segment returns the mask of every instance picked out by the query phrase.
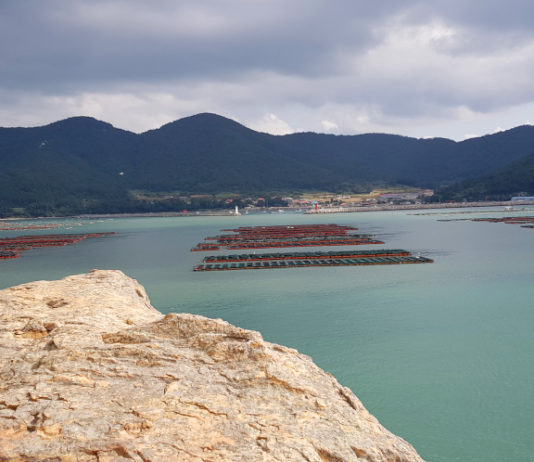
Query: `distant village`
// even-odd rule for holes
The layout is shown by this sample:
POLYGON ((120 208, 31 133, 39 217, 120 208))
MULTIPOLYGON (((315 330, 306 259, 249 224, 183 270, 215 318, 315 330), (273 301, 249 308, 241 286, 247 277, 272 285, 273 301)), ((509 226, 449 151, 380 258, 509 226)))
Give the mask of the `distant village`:
POLYGON ((269 209, 313 211, 326 211, 349 210, 353 208, 393 206, 416 206, 425 202, 435 194, 432 189, 389 190, 376 190, 363 194, 308 193, 300 194, 294 197, 281 195, 261 196, 256 196, 237 194, 229 194, 224 197, 199 194, 182 197, 186 202, 190 204, 192 209, 198 209, 198 205, 209 201, 216 202, 219 208, 229 209, 236 213, 245 213, 269 209))
POLYGON ((430 189, 422 190, 396 191, 386 190, 388 191, 375 190, 367 194, 322 194, 304 195, 298 198, 284 197, 289 207, 313 207, 317 205, 320 207, 354 207, 371 206, 387 204, 394 205, 406 205, 422 203, 425 199, 434 196, 434 191, 430 189))
POLYGON ((512 210, 514 205, 525 204, 534 204, 534 197, 523 194, 504 201, 494 201, 488 200, 475 202, 467 201, 458 202, 454 201, 440 202, 431 201, 434 194, 433 189, 402 189, 377 189, 367 193, 358 194, 314 193, 300 193, 294 197, 278 194, 256 196, 248 194, 230 193, 208 194, 159 193, 135 191, 134 196, 138 202, 147 204, 152 210, 139 212, 152 214, 157 213, 177 215, 223 215, 227 214, 238 215, 250 213, 296 211, 307 213, 329 213, 390 210, 494 206, 504 206, 512 210), (168 211, 171 204, 174 211, 168 211))
POLYGON ((194 205, 211 200, 217 202, 220 207, 234 210, 236 206, 243 211, 269 208, 306 209, 325 209, 338 208, 369 207, 385 205, 415 205, 420 204, 435 194, 432 189, 390 190, 375 190, 365 194, 351 194, 317 193, 300 194, 294 197, 281 195, 277 196, 249 196, 238 194, 230 194, 223 198, 204 194, 197 194, 183 197, 189 204, 194 205))

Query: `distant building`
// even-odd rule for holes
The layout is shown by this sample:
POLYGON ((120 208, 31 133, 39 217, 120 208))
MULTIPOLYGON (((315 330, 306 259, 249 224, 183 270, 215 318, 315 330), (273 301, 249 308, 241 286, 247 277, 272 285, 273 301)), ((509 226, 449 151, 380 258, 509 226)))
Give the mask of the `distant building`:
POLYGON ((511 198, 511 201, 514 202, 530 201, 534 202, 534 196, 516 196, 511 198))

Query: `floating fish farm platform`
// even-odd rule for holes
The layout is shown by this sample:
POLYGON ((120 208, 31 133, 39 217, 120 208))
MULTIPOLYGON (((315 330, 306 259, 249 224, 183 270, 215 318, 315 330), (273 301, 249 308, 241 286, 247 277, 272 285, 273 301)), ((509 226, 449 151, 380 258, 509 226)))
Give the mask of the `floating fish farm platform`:
MULTIPOLYGON (((194 268, 196 272, 259 269, 315 267, 346 266, 359 266, 432 263, 431 259, 419 256, 413 256, 409 251, 400 249, 378 249, 370 250, 292 251, 273 253, 250 253, 206 256, 201 263, 194 268)), ((243 227, 221 231, 235 233, 206 238, 191 251, 205 251, 225 249, 260 249, 313 246, 332 246, 339 245, 350 246, 366 244, 384 244, 384 242, 374 239, 370 234, 354 234, 357 228, 332 224, 325 225, 306 225, 243 227)))
POLYGON ((45 225, 27 224, 27 225, 15 223, 10 223, 0 222, 0 231, 26 230, 34 230, 53 229, 57 228, 61 225, 57 224, 49 224, 45 225))
POLYGON ((513 217, 502 217, 480 218, 472 218, 450 219, 442 219, 437 221, 465 221, 480 222, 501 223, 519 225, 523 228, 529 228, 534 229, 534 216, 515 216, 513 217))
POLYGON ((517 216, 515 217, 489 218, 477 218, 470 220, 473 221, 480 222, 503 223, 510 224, 519 225, 523 228, 527 228, 534 229, 534 216, 517 216))
POLYGON ((20 257, 20 252, 29 250, 40 247, 55 247, 69 245, 73 244, 85 239, 105 236, 115 234, 114 232, 107 232, 105 233, 75 234, 70 234, 21 236, 6 238, 0 238, 0 259, 11 259, 20 257))
POLYGON ((360 256, 356 258, 333 258, 326 255, 322 258, 302 258, 271 260, 266 259, 259 261, 247 261, 228 263, 207 263, 201 264, 194 268, 194 271, 216 271, 237 270, 260 269, 287 268, 318 267, 345 266, 361 266, 380 265, 432 263, 434 261, 426 257, 407 255, 398 256, 366 257, 360 256))
POLYGON ((224 234, 213 237, 209 237, 192 249, 192 251, 212 251, 224 248, 232 250, 245 249, 261 249, 318 246, 337 246, 383 244, 384 242, 373 238, 368 234, 349 234, 349 230, 354 232, 357 228, 332 224, 324 225, 308 225, 245 227, 235 229, 223 230, 223 232, 231 232, 235 234, 224 234))
POLYGON ((295 232, 319 232, 332 231, 341 232, 351 230, 357 230, 357 228, 349 226, 333 224, 313 224, 311 225, 288 225, 266 226, 246 227, 242 227, 231 229, 223 229, 222 232, 233 232, 241 234, 263 234, 272 233, 295 232))
POLYGON ((399 249, 393 249, 389 250, 382 249, 370 251, 335 251, 313 252, 298 252, 276 253, 254 254, 222 255, 212 256, 208 256, 203 259, 203 263, 228 263, 239 262, 260 261, 279 260, 334 259, 360 258, 371 257, 408 256, 412 255, 408 251, 399 249))
POLYGON ((503 223, 509 224, 528 225, 524 227, 530 227, 530 225, 534 225, 534 216, 515 216, 511 217, 510 216, 506 217, 497 217, 475 218, 466 218, 444 219, 437 220, 446 222, 453 221, 465 221, 480 222, 503 223))
POLYGON ((518 224, 523 225, 530 224, 534 224, 534 216, 517 216, 513 217, 489 218, 475 218, 471 221, 482 222, 502 223, 513 224, 518 224))
POLYGON ((15 251, 8 251, 0 250, 0 259, 7 259, 18 258, 20 255, 21 254, 15 251))

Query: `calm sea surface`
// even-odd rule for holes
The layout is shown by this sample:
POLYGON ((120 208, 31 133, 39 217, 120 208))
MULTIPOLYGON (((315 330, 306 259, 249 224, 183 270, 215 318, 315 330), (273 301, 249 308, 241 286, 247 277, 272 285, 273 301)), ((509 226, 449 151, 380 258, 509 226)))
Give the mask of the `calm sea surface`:
MULTIPOLYGON (((386 428, 410 441, 427 461, 531 461, 534 427, 534 230, 506 224, 437 220, 511 215, 501 209, 481 209, 418 214, 412 211, 339 214, 321 216, 285 213, 249 215, 238 217, 133 218, 94 220, 47 220, 62 225, 59 230, 35 231, 31 234, 117 231, 115 236, 87 240, 67 247, 37 249, 23 253, 21 259, 0 261, 0 288, 40 279, 55 279, 93 269, 120 269, 146 286, 153 305, 163 312, 188 312, 221 318, 244 328, 260 330, 266 340, 293 347, 312 357, 319 366, 332 373, 344 385, 349 386, 386 428), (303 223, 333 223, 357 226, 362 233, 372 233, 386 241, 386 246, 359 246, 361 250, 375 248, 403 248, 434 259, 434 264, 363 267, 313 268, 195 273, 191 269, 208 253, 189 250, 206 236, 217 235, 222 228, 252 225, 275 225, 303 223)), ((0 237, 30 232, 0 231, 0 237)), ((513 215, 534 215, 532 207, 513 215)))

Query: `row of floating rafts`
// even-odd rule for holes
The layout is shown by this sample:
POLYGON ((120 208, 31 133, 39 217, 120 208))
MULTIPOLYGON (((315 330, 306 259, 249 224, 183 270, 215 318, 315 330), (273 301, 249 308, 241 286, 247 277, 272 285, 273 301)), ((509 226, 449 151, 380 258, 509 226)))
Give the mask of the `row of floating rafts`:
POLYGON ((0 250, 0 259, 11 259, 20 257, 20 252, 9 250, 0 250))
POLYGON ((350 226, 331 223, 332 224, 311 224, 289 225, 277 225, 255 226, 245 226, 232 229, 223 229, 223 231, 233 231, 237 232, 246 231, 264 231, 286 229, 290 230, 297 229, 315 229, 336 228, 353 229, 357 229, 350 226))
POLYGON ((254 261, 235 263, 210 263, 198 265, 193 271, 213 271, 236 270, 261 269, 289 268, 308 267, 347 266, 362 266, 379 265, 402 264, 409 264, 430 263, 434 261, 425 257, 408 255, 408 256, 372 257, 348 258, 337 258, 280 260, 254 261))
POLYGON ((331 224, 313 224, 309 225, 290 225, 268 226, 245 227, 241 227, 234 229, 223 229, 224 232, 233 232, 242 234, 245 233, 257 233, 280 232, 286 231, 290 232, 326 230, 355 230, 358 228, 343 225, 331 224))
POLYGON ((361 245, 368 245, 383 244, 385 242, 369 238, 352 238, 348 236, 344 238, 328 239, 285 240, 276 240, 254 241, 238 242, 231 244, 221 244, 200 243, 190 250, 195 251, 210 251, 219 250, 223 247, 232 250, 281 248, 296 247, 325 246, 338 246, 361 245))
POLYGON ((516 217, 512 217, 490 218, 476 218, 471 221, 483 222, 502 223, 510 224, 519 225, 523 228, 527 228, 534 229, 534 216, 518 216, 516 217))
POLYGON ((358 228, 340 227, 331 227, 329 228, 305 228, 273 229, 266 231, 261 231, 235 230, 233 235, 246 236, 258 236, 281 235, 308 234, 306 235, 315 234, 347 234, 348 231, 354 231, 358 228))
POLYGON ((223 255, 208 256, 203 259, 203 263, 227 263, 253 261, 288 260, 302 260, 307 259, 311 260, 320 259, 336 259, 359 258, 372 257, 411 256, 410 252, 400 249, 376 249, 378 250, 362 251, 351 250, 349 251, 334 251, 312 252, 294 252, 278 253, 223 255))
POLYGON ((217 241, 215 242, 204 242, 197 245, 192 251, 202 251, 219 250, 223 247, 229 249, 260 249, 309 246, 332 246, 378 244, 384 243, 374 239, 368 234, 348 234, 347 231, 353 231, 358 229, 353 227, 328 224, 330 225, 304 225, 257 227, 244 227, 222 231, 231 231, 237 234, 226 234, 206 238, 206 241, 217 241))
POLYGON ((4 245, 19 245, 35 247, 54 246, 68 245, 69 244, 75 243, 87 238, 98 237, 105 235, 113 234, 115 233, 94 233, 90 234, 79 234, 43 235, 23 236, 0 238, 0 248, 4 245))
POLYGON ((200 243, 195 246, 195 247, 190 250, 193 251, 209 251, 220 250, 220 246, 218 244, 204 243, 200 243))
MULTIPOLYGON (((408 251, 400 249, 380 249, 359 251, 353 250, 264 253, 251 253, 210 256, 204 258, 203 263, 194 268, 195 271, 211 271, 309 267, 376 265, 431 263, 431 259, 419 256, 412 256, 408 251)), ((235 232, 206 239, 217 242, 204 242, 197 245, 193 250, 248 249, 261 249, 289 247, 320 246, 374 244, 384 244, 384 242, 373 239, 369 234, 349 234, 348 231, 354 231, 358 228, 335 225, 296 225, 292 226, 244 227, 222 231, 235 232)))
POLYGON ((14 231, 14 230, 18 231, 23 230, 34 230, 53 229, 57 228, 61 225, 57 224, 37 225, 32 224, 26 225, 18 224, 14 224, 2 223, 2 226, 0 227, 0 231, 14 231))
POLYGON ((517 216, 515 217, 511 217, 489 218, 475 218, 471 221, 482 222, 502 223, 513 224, 525 224, 534 223, 534 216, 517 216))
POLYGON ((69 245, 73 244, 85 239, 105 236, 115 234, 114 232, 108 232, 104 233, 76 234, 43 235, 23 236, 0 238, 0 259, 18 258, 21 251, 25 251, 40 247, 55 247, 69 245))
POLYGON ((318 227, 314 226, 282 227, 271 227, 267 229, 262 228, 258 229, 251 228, 243 229, 239 228, 234 230, 224 230, 227 231, 232 231, 236 234, 218 236, 214 238, 207 238, 210 239, 251 239, 274 238, 280 238, 294 236, 310 236, 333 235, 347 235, 347 230, 356 230, 356 228, 332 225, 318 227))
POLYGON ((340 237, 350 235, 345 232, 333 231, 321 232, 314 233, 304 233, 300 232, 296 233, 273 233, 257 235, 258 234, 233 234, 235 235, 226 234, 217 236, 207 237, 204 240, 215 240, 219 242, 223 242, 245 240, 271 239, 294 238, 315 238, 335 236, 340 237))
POLYGON ((317 242, 353 239, 367 240, 372 238, 372 236, 368 234, 360 234, 356 235, 345 235, 341 236, 335 235, 301 236, 292 236, 276 238, 246 239, 221 239, 217 241, 218 245, 228 246, 238 244, 257 243, 255 242, 268 243, 287 242, 291 243, 308 242, 317 241, 317 242))
POLYGON ((79 238, 75 239, 41 239, 37 240, 21 239, 16 239, 8 240, 0 239, 0 247, 7 246, 11 247, 30 248, 40 247, 57 246, 72 244, 80 241, 83 238, 79 238))
POLYGON ((276 235, 254 236, 249 235, 237 236, 218 236, 214 239, 210 239, 213 241, 224 244, 229 243, 253 241, 263 241, 286 240, 302 240, 309 239, 309 240, 326 238, 340 238, 352 236, 365 237, 368 236, 345 234, 330 233, 328 234, 294 234, 276 235))
POLYGON ((231 250, 246 249, 260 249, 277 248, 298 247, 321 246, 338 246, 361 245, 365 245, 384 244, 384 242, 379 240, 355 238, 353 239, 345 238, 343 239, 309 240, 301 241, 280 241, 239 243, 226 246, 226 248, 231 250))

